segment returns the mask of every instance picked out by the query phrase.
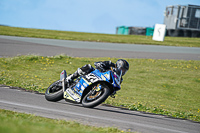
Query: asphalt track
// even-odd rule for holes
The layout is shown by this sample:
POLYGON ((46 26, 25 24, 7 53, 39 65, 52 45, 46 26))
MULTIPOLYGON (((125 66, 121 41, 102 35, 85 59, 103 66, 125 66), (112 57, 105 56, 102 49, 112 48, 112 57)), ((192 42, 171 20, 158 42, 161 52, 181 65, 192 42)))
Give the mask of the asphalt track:
POLYGON ((3 109, 11 110, 19 112, 24 112, 33 114, 44 117, 68 120, 73 120, 89 125, 105 127, 109 126, 116 127, 123 130, 128 131, 135 131, 147 133, 199 133, 200 129, 200 124, 187 120, 175 119, 160 115, 150 114, 134 111, 124 110, 119 108, 103 106, 98 106, 92 109, 82 107, 80 104, 69 103, 62 100, 58 102, 49 102, 45 100, 44 95, 27 92, 15 89, 9 89, 9 87, 4 87, 0 86, 0 108, 3 109))
MULTIPOLYGON (((103 106, 98 106, 93 109, 84 108, 79 104, 70 103, 63 100, 59 102, 49 102, 45 100, 44 95, 36 94, 15 89, 10 89, 7 87, 0 86, 0 108, 5 109, 34 114, 45 117, 52 118, 70 120, 75 120, 82 123, 97 126, 111 126, 116 127, 123 130, 130 131, 135 131, 147 133, 199 133, 200 129, 200 124, 188 120, 176 119, 160 115, 151 114, 135 111, 124 110, 119 108, 103 106)), ((16 37, 4 36, 0 36, 0 56, 4 57, 11 56, 33 54, 45 56, 51 56, 60 54, 64 54, 75 57, 106 57, 129 58, 141 58, 164 59, 172 59, 195 60, 200 60, 200 48, 175 47, 155 46, 142 45, 122 44, 103 43, 91 42, 68 41, 64 40, 44 39, 32 38, 16 37)))
POLYGON ((164 46, 144 45, 130 44, 108 43, 91 42, 73 41, 66 40, 46 39, 34 38, 18 37, 4 36, 0 36, 0 57, 8 56, 12 56, 32 54, 44 56, 52 56, 56 55, 63 54, 74 57, 105 57, 128 58, 140 58, 163 59, 167 59, 188 60, 200 60, 200 48, 192 47, 182 47, 164 46))

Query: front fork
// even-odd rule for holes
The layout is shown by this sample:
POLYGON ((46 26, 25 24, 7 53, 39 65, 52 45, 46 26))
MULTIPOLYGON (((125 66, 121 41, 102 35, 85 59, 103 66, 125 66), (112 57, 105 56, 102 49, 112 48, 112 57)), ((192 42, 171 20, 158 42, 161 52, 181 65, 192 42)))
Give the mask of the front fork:
POLYGON ((65 70, 63 70, 60 75, 60 81, 62 81, 63 94, 65 92, 66 88, 65 86, 67 74, 65 70))

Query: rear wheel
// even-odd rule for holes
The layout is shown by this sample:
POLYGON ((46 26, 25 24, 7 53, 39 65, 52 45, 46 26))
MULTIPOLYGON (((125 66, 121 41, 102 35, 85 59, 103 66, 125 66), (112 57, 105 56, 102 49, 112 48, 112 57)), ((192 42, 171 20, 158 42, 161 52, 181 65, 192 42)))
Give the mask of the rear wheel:
POLYGON ((103 84, 98 84, 93 86, 91 91, 83 97, 82 101, 82 105, 85 107, 92 108, 100 104, 106 100, 110 94, 110 90, 109 87, 103 84))
POLYGON ((60 80, 59 80, 55 82, 48 87, 45 93, 45 96, 46 100, 50 101, 54 101, 55 102, 63 99, 63 92, 61 84, 60 86, 61 82, 60 80))

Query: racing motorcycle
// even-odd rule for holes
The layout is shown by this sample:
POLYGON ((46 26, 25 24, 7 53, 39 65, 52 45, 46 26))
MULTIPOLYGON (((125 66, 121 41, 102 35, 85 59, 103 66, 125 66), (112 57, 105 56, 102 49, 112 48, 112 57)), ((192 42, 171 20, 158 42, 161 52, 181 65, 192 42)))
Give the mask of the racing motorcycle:
POLYGON ((96 69, 87 75, 81 76, 75 80, 71 82, 67 82, 67 74, 65 70, 62 71, 60 75, 60 80, 57 81, 50 85, 47 89, 45 93, 45 96, 46 100, 55 102, 63 99, 63 97, 67 101, 69 100, 74 102, 82 104, 85 107, 92 108, 96 106, 97 106, 103 102, 110 96, 113 98, 116 96, 114 96, 116 92, 117 91, 121 89, 122 70, 111 69, 111 70, 104 72, 99 71, 101 70, 96 69))

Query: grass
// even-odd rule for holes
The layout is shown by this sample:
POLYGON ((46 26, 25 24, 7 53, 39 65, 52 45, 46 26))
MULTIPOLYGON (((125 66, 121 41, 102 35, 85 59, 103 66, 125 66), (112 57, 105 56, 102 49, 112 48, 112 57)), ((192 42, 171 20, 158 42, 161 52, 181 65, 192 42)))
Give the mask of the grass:
POLYGON ((28 114, 14 112, 0 109, 0 132, 3 133, 35 133, 40 132, 40 133, 44 132, 53 133, 92 133, 118 133, 123 132, 125 131, 121 131, 116 128, 104 128, 88 126, 77 123, 78 122, 59 120, 55 120, 32 115, 28 114))
MULTIPOLYGON (((131 110, 134 110, 167 115, 172 117, 179 118, 187 119, 200 122, 200 74, 200 61, 166 60, 142 59, 126 59, 130 64, 130 69, 124 77, 124 80, 122 84, 122 89, 118 91, 115 99, 109 98, 104 102, 107 104, 127 108, 131 110)), ((77 70, 77 68, 82 66, 86 64, 92 64, 97 61, 104 60, 109 60, 116 62, 118 58, 74 58, 62 55, 51 57, 46 57, 30 55, 28 56, 20 56, 9 58, 0 58, 0 84, 3 84, 11 86, 15 86, 44 93, 47 87, 53 82, 59 79, 60 72, 64 69, 70 74, 77 70)))
POLYGON ((197 47, 200 47, 200 38, 193 38, 175 37, 165 37, 165 41, 163 42, 158 41, 154 41, 153 42, 152 37, 150 37, 139 35, 124 35, 104 34, 100 34, 77 32, 64 31, 48 30, 36 29, 24 28, 12 27, 4 26, 0 26, 0 35, 17 36, 29 37, 42 38, 60 39, 65 40, 74 40, 85 41, 102 42, 119 43, 138 44, 143 44, 156 45, 175 46, 197 47))

